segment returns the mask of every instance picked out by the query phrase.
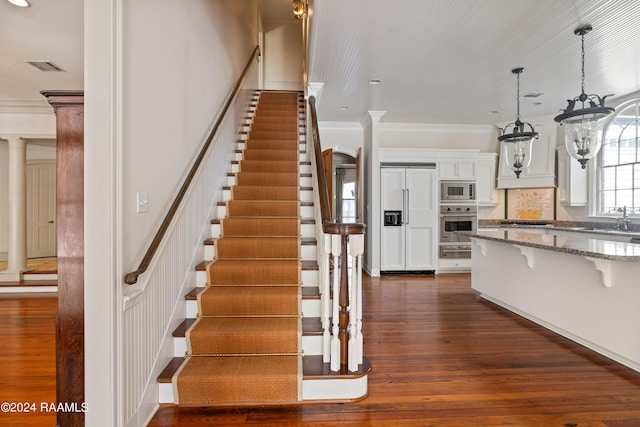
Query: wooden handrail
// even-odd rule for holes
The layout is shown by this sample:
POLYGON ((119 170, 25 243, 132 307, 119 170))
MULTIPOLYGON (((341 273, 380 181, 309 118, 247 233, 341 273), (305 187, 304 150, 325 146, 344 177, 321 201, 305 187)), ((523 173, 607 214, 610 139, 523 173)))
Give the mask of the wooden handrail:
POLYGON ((316 174, 318 182, 319 200, 320 198, 321 218, 323 227, 332 220, 331 215, 331 211, 329 201, 329 195, 326 177, 324 171, 322 156, 322 151, 321 147, 317 121, 316 100, 314 96, 310 96, 308 100, 310 108, 312 135, 312 141, 316 162, 316 174))
POLYGON ((251 55, 240 77, 236 83, 231 94, 228 98, 223 109, 203 146, 190 171, 159 228, 154 238, 146 252, 138 268, 134 271, 127 274, 124 279, 125 283, 131 285, 137 283, 138 277, 146 271, 178 209, 210 147, 216 134, 232 103, 240 90, 247 73, 251 66, 254 59, 260 50, 257 45, 251 55))

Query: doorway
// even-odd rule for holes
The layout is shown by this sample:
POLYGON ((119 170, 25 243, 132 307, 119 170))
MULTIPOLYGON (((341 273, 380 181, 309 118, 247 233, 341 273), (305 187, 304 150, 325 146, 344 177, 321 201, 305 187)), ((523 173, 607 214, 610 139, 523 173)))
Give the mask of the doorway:
POLYGON ((27 176, 26 180, 27 214, 27 258, 36 258, 55 257, 57 252, 56 229, 56 160, 33 160, 28 162, 26 169, 27 176))

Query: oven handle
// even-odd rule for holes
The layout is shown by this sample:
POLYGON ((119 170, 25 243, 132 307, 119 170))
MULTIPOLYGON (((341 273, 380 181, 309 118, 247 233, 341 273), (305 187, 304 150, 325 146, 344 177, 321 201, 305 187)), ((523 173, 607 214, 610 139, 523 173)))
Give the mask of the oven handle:
POLYGON ((441 219, 442 218, 453 217, 468 217, 471 219, 476 219, 477 217, 477 215, 471 215, 467 213, 449 213, 445 214, 440 214, 441 219))
POLYGON ((446 249, 442 248, 442 253, 462 252, 471 252, 471 248, 467 249, 466 248, 450 249, 446 249))

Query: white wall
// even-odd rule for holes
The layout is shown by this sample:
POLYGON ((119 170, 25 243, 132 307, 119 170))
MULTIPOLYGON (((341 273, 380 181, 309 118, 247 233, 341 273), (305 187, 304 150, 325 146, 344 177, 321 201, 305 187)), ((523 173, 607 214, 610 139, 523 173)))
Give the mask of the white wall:
POLYGON ((303 90, 302 65, 302 21, 293 21, 263 20, 264 42, 264 88, 274 90, 303 90))
POLYGON ((136 415, 124 414, 131 402, 125 402, 124 377, 128 371, 138 383, 145 372, 132 372, 121 361, 131 349, 125 347, 123 336, 123 276, 137 265, 161 221, 193 159, 257 43, 258 1, 216 0, 191 0, 184 2, 168 0, 94 0, 85 2, 85 281, 85 394, 90 410, 86 414, 86 424, 97 427, 119 425, 144 425, 144 415, 153 411, 153 402, 143 401, 136 415), (140 191, 149 193, 149 213, 136 213, 135 194, 140 191))
POLYGON ((364 130, 360 123, 320 122, 318 124, 319 128, 321 143, 323 151, 330 148, 335 152, 345 153, 355 157, 358 149, 363 146, 364 130))
POLYGON ((223 1, 191 1, 185 2, 141 0, 124 3, 123 113, 122 156, 122 211, 124 223, 123 243, 123 263, 126 269, 132 269, 140 260, 176 193, 220 109, 257 43, 257 7, 252 8, 247 2, 223 1), (136 192, 147 192, 149 202, 149 213, 136 213, 136 192))
POLYGON ((381 125, 380 148, 419 148, 462 149, 475 149, 481 152, 490 152, 499 153, 498 132, 496 126, 470 125, 448 125, 385 123, 381 125))

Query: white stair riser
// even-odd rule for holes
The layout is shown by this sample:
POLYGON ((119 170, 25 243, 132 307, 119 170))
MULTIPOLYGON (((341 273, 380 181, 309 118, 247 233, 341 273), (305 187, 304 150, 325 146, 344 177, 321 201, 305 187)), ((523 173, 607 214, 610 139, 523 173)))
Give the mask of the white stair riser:
POLYGON ((313 202, 313 191, 309 190, 303 190, 301 191, 300 192, 300 201, 303 202, 313 202))
POLYGON ((301 256, 302 260, 307 261, 317 261, 317 245, 302 245, 301 248, 301 256))
POLYGON ((300 227, 300 233, 302 237, 315 237, 315 224, 301 224, 300 227))
POLYGON ((313 206, 300 206, 300 217, 303 218, 313 218, 315 213, 314 208, 313 206))
POLYGON ((207 283, 207 276, 206 271, 196 271, 196 287, 205 287, 207 283))
POLYGON ((304 270, 301 272, 301 276, 302 286, 318 286, 319 278, 319 272, 316 270, 304 270))

